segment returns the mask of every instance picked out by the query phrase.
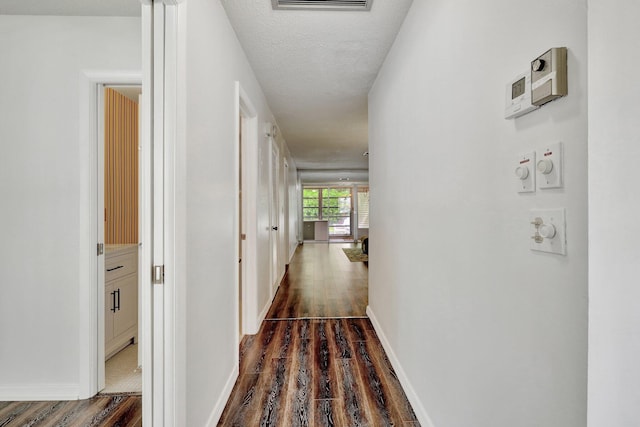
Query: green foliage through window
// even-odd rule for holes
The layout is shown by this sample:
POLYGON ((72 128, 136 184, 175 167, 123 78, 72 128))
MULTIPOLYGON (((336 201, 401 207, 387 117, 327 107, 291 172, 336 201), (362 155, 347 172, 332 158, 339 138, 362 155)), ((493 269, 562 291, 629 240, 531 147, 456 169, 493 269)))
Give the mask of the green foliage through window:
POLYGON ((329 231, 331 235, 350 235, 351 231, 350 227, 351 221, 351 205, 352 197, 350 188, 303 188, 303 213, 304 221, 308 221, 325 220, 329 221, 329 231))

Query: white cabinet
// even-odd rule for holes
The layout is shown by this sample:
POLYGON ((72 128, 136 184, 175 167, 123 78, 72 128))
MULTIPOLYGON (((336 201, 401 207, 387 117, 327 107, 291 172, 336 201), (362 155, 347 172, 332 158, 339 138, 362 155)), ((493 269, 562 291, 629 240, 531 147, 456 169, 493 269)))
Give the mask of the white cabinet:
POLYGON ((138 337, 138 294, 137 273, 138 245, 114 245, 107 247, 105 262, 105 360, 111 357, 131 342, 136 342, 138 337))

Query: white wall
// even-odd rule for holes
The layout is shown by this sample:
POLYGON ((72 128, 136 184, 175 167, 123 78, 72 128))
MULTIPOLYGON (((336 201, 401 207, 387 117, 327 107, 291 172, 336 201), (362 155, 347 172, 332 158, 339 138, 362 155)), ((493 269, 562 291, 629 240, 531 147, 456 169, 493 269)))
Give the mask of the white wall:
MULTIPOLYGON (((186 56, 181 66, 185 74, 177 79, 184 82, 186 95, 178 109, 185 112, 186 139, 177 150, 184 153, 184 163, 178 162, 176 189, 178 194, 184 194, 185 208, 178 207, 179 216, 178 223, 186 225, 186 233, 178 229, 177 257, 185 268, 178 276, 186 277, 186 283, 177 283, 177 301, 184 301, 185 306, 178 309, 178 324, 186 329, 186 393, 181 397, 186 403, 186 419, 177 424, 193 426, 215 425, 234 380, 233 373, 239 357, 237 345, 235 276, 238 264, 234 248, 237 241, 234 225, 236 218, 236 176, 235 117, 238 113, 235 106, 235 82, 239 81, 258 114, 258 147, 245 147, 243 155, 256 161, 250 168, 254 173, 254 182, 244 184, 256 190, 257 225, 256 229, 258 297, 259 310, 269 302, 269 184, 268 175, 270 156, 269 144, 262 124, 273 119, 261 89, 219 1, 190 0, 180 6, 181 13, 187 13, 182 30, 186 32, 186 56)), ((281 145, 280 154, 287 153, 286 147, 281 145)), ((296 167, 289 158, 290 169, 296 167)))
POLYGON ((633 172, 640 156, 640 109, 637 100, 640 95, 640 87, 637 83, 637 70, 640 65, 640 32, 637 22, 640 15, 640 4, 633 0, 589 0, 589 296, 589 409, 588 426, 631 427, 640 425, 640 287, 637 280, 640 275, 640 246, 637 239, 640 234, 640 198, 634 185, 639 181, 633 172))
POLYGON ((0 69, 0 142, 2 149, 0 160, 0 234, 2 242, 0 246, 0 343, 0 400, 48 398, 78 398, 79 335, 78 320, 80 276, 80 210, 91 202, 81 198, 82 172, 80 153, 89 141, 79 140, 79 105, 80 69, 134 71, 140 69, 140 18, 49 17, 0 16, 0 57, 3 65, 0 69))
POLYGON ((433 0, 415 1, 369 96, 371 217, 370 308, 410 384, 409 392, 425 426, 429 416, 436 427, 582 427, 586 424, 587 350, 587 0, 542 1, 498 0, 490 2, 433 0), (506 82, 528 69, 529 61, 553 46, 569 47, 569 95, 515 121, 504 120, 504 94, 506 82), (565 188, 521 196, 514 191, 514 157, 557 140, 565 144, 565 188), (530 252, 529 209, 566 207, 568 255, 562 256, 530 252))

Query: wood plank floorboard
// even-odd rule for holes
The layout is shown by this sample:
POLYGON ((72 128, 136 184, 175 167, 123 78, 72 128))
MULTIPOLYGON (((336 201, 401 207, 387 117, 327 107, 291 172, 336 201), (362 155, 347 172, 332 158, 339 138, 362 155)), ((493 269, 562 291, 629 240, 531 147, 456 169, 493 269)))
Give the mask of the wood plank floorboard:
POLYGON ((368 264, 361 262, 351 262, 341 249, 347 247, 355 247, 355 244, 307 244, 298 247, 266 317, 268 320, 277 319, 356 317, 365 317, 368 300, 368 264))
POLYGON ((90 399, 74 401, 20 402, 0 402, 0 427, 112 427, 116 426, 125 427, 138 427, 142 425, 142 407, 141 396, 123 395, 116 395, 112 396, 101 396, 90 399))
POLYGON ((264 322, 257 336, 244 338, 242 346, 241 372, 218 425, 223 426, 387 426, 420 425, 368 319, 354 319, 307 319, 280 321, 272 320, 264 322))
POLYGON ((265 320, 256 336, 244 336, 240 346, 240 374, 219 422, 218 426, 271 426, 286 427, 293 426, 348 427, 415 426, 420 425, 366 313, 368 301, 368 266, 363 263, 351 263, 343 253, 342 247, 353 247, 353 244, 310 244, 298 248, 265 320))

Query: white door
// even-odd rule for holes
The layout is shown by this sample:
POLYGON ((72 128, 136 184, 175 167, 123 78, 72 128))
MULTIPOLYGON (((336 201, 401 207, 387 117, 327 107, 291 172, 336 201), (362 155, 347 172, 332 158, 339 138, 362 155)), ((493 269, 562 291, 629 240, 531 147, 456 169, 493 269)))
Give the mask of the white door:
POLYGON ((281 253, 285 264, 288 264, 290 259, 290 249, 289 245, 290 239, 290 230, 289 205, 290 201, 289 194, 289 166, 286 157, 283 161, 284 170, 283 171, 283 199, 281 204, 281 208, 283 212, 282 218, 283 218, 282 226, 284 229, 281 234, 282 238, 281 253))
POLYGON ((167 0, 153 0, 152 9, 143 8, 143 27, 145 20, 149 26, 142 32, 151 38, 144 41, 150 46, 142 50, 154 54, 143 59, 143 74, 152 82, 148 116, 151 130, 151 144, 152 196, 151 265, 141 267, 152 273, 148 283, 153 303, 150 318, 153 344, 143 361, 143 417, 150 412, 144 424, 155 427, 171 427, 184 425, 185 414, 181 412, 185 405, 176 389, 176 304, 175 217, 175 164, 178 129, 178 27, 184 24, 184 3, 167 0), (144 399, 144 379, 146 371, 150 382, 146 385, 152 389, 152 401, 144 399))
POLYGON ((271 270, 272 296, 275 295, 278 286, 279 272, 278 266, 279 264, 279 248, 280 244, 279 235, 279 202, 278 197, 279 191, 278 187, 279 171, 279 150, 274 140, 270 138, 272 150, 271 151, 270 174, 270 194, 271 198, 270 205, 270 216, 271 230, 270 234, 271 270))
MULTIPOLYGON (((147 115, 149 120, 152 176, 151 201, 152 220, 151 239, 151 265, 148 266, 152 273, 149 288, 152 301, 149 317, 152 345, 144 362, 143 379, 146 372, 147 386, 152 389, 153 398, 143 401, 143 420, 147 416, 148 425, 163 427, 168 420, 163 407, 165 403, 165 334, 164 322, 165 318, 164 305, 165 298, 164 275, 165 254, 164 248, 165 198, 165 119, 165 70, 166 16, 167 10, 161 0, 154 0, 147 12, 147 31, 149 47, 152 56, 146 56, 143 70, 151 82, 150 99, 147 115), (146 366, 149 357, 151 370, 146 366), (144 402, 147 406, 145 412, 144 402)), ((143 2, 143 19, 146 8, 143 2)))
POLYGON ((105 239, 105 202, 104 179, 105 167, 104 152, 105 144, 104 137, 105 133, 104 112, 104 98, 105 84, 99 84, 95 86, 96 93, 97 129, 96 153, 97 157, 96 172, 96 211, 97 215, 96 222, 97 241, 101 247, 98 252, 96 277, 97 275, 97 323, 98 327, 96 344, 97 368, 97 393, 105 388, 105 337, 113 337, 112 320, 107 321, 105 314, 105 307, 110 304, 107 299, 113 289, 105 290, 105 263, 106 253, 104 245, 105 239))
POLYGON ((245 122, 241 111, 239 111, 239 120, 238 151, 238 233, 238 256, 239 260, 238 271, 238 302, 239 306, 238 313, 238 333, 240 339, 243 334, 243 293, 244 263, 243 265, 244 254, 245 226, 244 222, 245 218, 243 214, 243 129, 245 122))

